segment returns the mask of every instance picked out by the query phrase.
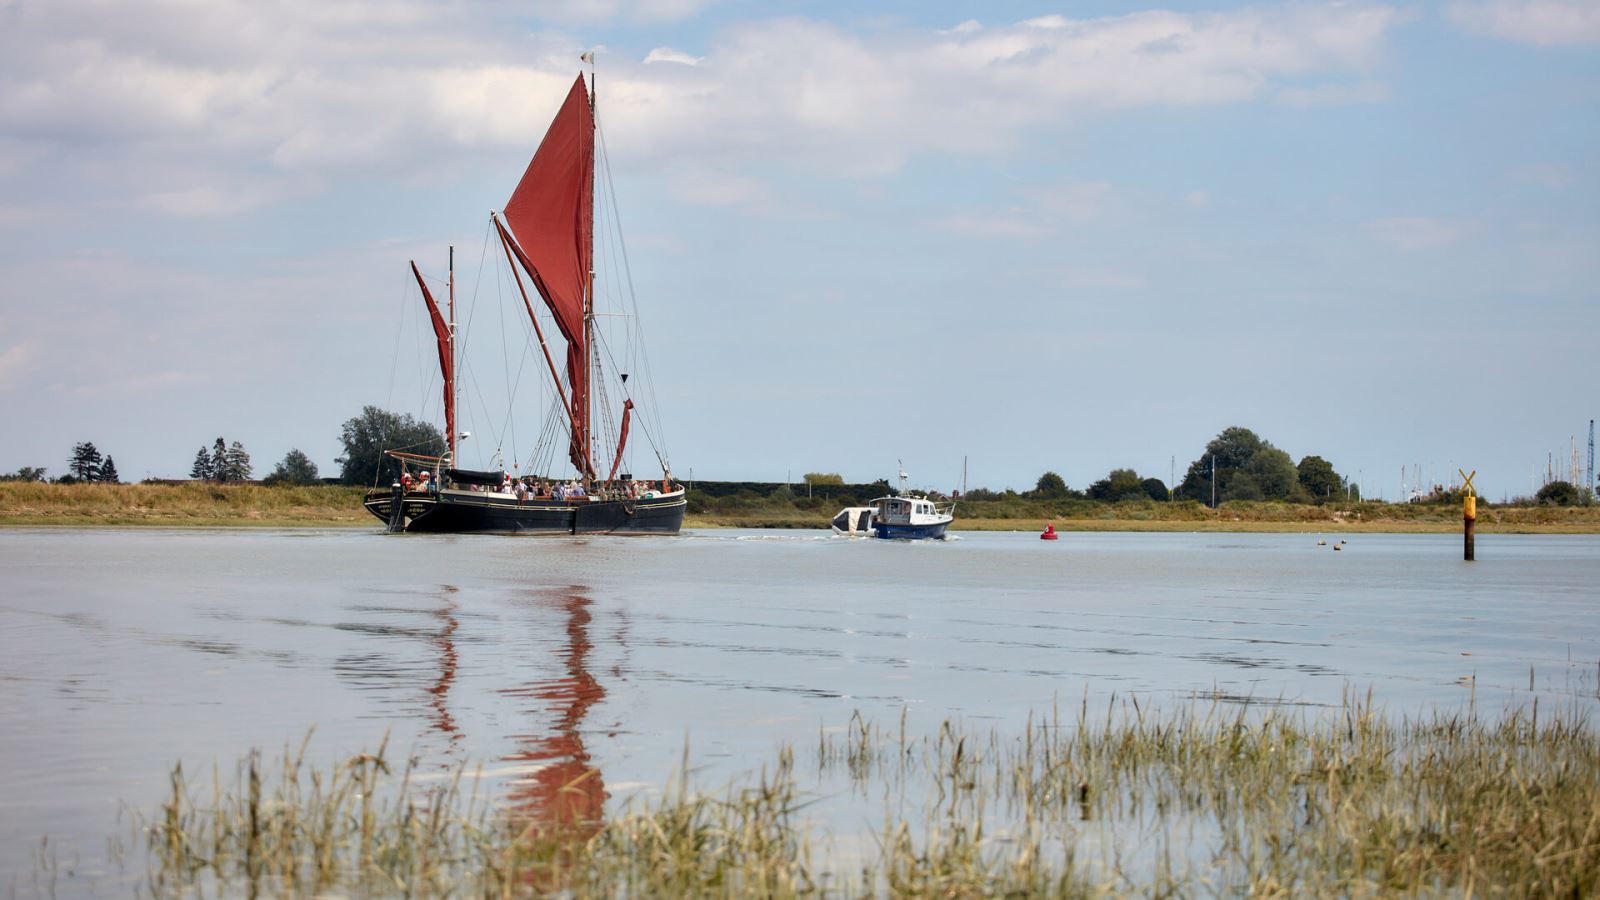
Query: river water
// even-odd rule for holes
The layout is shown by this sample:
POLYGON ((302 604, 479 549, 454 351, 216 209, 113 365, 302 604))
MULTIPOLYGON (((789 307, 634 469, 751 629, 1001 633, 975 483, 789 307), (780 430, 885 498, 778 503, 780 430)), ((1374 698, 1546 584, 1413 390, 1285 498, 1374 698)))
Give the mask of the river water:
POLYGON ((929 732, 945 719, 1020 729, 1030 713, 1128 695, 1169 708, 1200 700, 1336 706, 1347 691, 1367 692, 1393 713, 1540 702, 1600 713, 1600 540, 1593 536, 1480 536, 1477 563, 1463 563, 1455 535, 1354 535, 1337 551, 1308 534, 1065 534, 1053 544, 1030 534, 964 534, 947 542, 890 543, 795 532, 708 531, 671 538, 550 539, 389 535, 369 531, 68 530, 0 530, 0 889, 29 894, 35 853, 46 835, 55 859, 101 872, 107 837, 128 830, 119 809, 154 810, 178 759, 191 771, 228 770, 248 750, 298 744, 313 728, 312 757, 339 759, 383 741, 428 769, 467 763, 516 774, 500 785, 501 801, 537 809, 576 773, 593 772, 580 802, 593 813, 662 787, 689 746, 699 784, 714 786, 760 768, 781 744, 814 745, 820 729, 839 730, 855 713, 929 732))

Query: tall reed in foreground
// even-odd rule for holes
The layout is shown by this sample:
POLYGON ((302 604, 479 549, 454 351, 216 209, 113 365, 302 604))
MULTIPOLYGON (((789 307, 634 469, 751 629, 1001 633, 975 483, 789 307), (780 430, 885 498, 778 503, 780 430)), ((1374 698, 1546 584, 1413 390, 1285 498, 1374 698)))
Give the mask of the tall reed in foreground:
POLYGON ((249 892, 303 896, 331 892, 433 896, 517 896, 556 892, 568 896, 1091 896, 1111 894, 1363 895, 1400 893, 1569 897, 1600 892, 1600 740, 1582 715, 1513 711, 1488 719, 1466 713, 1410 719, 1382 716, 1365 700, 1351 698, 1339 711, 1313 717, 1276 708, 1200 705, 1160 714, 1131 701, 1109 704, 1103 715, 1082 706, 1064 718, 1057 710, 1016 733, 971 730, 951 721, 920 737, 856 717, 842 733, 821 735, 809 764, 797 767, 794 748, 782 748, 757 777, 718 791, 696 792, 680 776, 656 799, 630 802, 603 821, 555 822, 532 812, 506 811, 461 788, 470 772, 421 783, 412 769, 393 769, 383 747, 321 772, 304 764, 303 747, 269 766, 255 753, 240 763, 230 783, 194 781, 175 768, 170 797, 146 827, 149 890, 158 895, 249 892), (813 812, 840 799, 873 809, 882 829, 864 836, 825 832, 813 812))

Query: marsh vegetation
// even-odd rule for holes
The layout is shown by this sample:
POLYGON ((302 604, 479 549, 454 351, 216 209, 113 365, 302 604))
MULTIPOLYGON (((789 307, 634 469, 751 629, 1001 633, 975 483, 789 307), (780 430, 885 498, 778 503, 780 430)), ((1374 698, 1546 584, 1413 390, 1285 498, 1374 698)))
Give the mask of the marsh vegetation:
POLYGON ((1019 732, 985 731, 948 720, 932 734, 908 735, 906 720, 878 724, 856 715, 845 728, 820 733, 814 746, 782 746, 748 779, 710 791, 694 788, 691 751, 665 789, 611 800, 615 810, 599 821, 571 814, 572 808, 508 809, 493 801, 492 782, 467 769, 429 775, 380 749, 320 770, 306 763, 304 746, 271 761, 253 753, 225 777, 177 766, 167 801, 135 825, 148 867, 140 886, 157 895, 235 893, 305 895, 333 892, 503 896, 558 891, 568 896, 1049 896, 1241 894, 1272 896, 1432 893, 1585 897, 1600 889, 1600 739, 1580 714, 1526 708, 1483 717, 1469 710, 1410 718, 1385 715, 1366 698, 1349 697, 1341 708, 1319 711, 1199 701, 1164 714, 1130 699, 1036 716, 1019 732), (841 794, 866 803, 873 818, 829 821, 826 809, 841 794))

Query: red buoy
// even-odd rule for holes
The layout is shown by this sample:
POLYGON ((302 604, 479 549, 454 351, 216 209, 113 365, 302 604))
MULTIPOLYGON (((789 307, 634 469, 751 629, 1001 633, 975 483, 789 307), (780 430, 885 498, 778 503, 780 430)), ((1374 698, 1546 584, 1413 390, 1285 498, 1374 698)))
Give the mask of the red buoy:
POLYGON ((1040 539, 1045 540, 1057 540, 1058 536, 1051 523, 1046 523, 1044 532, 1040 534, 1040 539))

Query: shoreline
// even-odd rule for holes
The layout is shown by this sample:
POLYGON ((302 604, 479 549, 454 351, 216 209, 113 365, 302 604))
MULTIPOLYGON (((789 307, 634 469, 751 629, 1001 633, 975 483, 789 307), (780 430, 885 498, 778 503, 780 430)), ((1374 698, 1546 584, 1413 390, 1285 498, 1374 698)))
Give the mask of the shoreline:
MULTIPOLYGON (((328 485, 297 486, 221 485, 206 483, 116 485, 63 485, 0 481, 0 529, 40 527, 310 529, 382 529, 382 525, 360 506, 364 488, 328 485)), ((1181 532, 1461 534, 1463 524, 1455 508, 1370 504, 1350 508, 1228 503, 1217 510, 1181 503, 1169 512, 1153 504, 1115 504, 1091 511, 1082 507, 1057 511, 1064 515, 1039 515, 1040 509, 1020 516, 958 516, 951 532, 1011 532, 1037 534, 1048 520, 1061 532, 1181 532)), ((1500 507, 1481 505, 1476 530, 1481 534, 1600 534, 1600 507, 1500 507)), ((687 515, 684 528, 829 531, 829 514, 803 509, 779 507, 728 512, 704 511, 687 515)))
MULTIPOLYGON (((264 516, 209 517, 53 515, 0 516, 0 530, 44 529, 225 530, 276 530, 383 531, 383 525, 365 513, 359 517, 283 518, 264 516)), ((1461 534, 1459 523, 1396 521, 1348 523, 1102 519, 1052 519, 1057 533, 1219 533, 1342 534, 1461 534)), ((1510 523, 1494 525, 1479 524, 1478 535, 1600 535, 1600 523, 1578 523, 1510 523)), ((693 517, 685 520, 684 529, 708 531, 735 530, 829 532, 827 525, 776 524, 757 520, 748 522, 698 521, 693 517)), ((952 533, 1000 533, 1038 535, 1043 524, 1032 519, 982 519, 959 523, 948 530, 952 533)))

